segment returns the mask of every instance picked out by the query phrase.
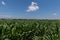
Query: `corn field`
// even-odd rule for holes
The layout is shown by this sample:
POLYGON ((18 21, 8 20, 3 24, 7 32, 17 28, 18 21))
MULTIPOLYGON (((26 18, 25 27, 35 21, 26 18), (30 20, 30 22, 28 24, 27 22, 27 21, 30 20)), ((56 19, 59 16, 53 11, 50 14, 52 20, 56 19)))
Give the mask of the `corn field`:
POLYGON ((16 19, 18 20, 14 19, 13 20, 5 19, 7 20, 3 19, 1 20, 0 21, 0 40, 60 40, 60 20, 22 20, 16 19))

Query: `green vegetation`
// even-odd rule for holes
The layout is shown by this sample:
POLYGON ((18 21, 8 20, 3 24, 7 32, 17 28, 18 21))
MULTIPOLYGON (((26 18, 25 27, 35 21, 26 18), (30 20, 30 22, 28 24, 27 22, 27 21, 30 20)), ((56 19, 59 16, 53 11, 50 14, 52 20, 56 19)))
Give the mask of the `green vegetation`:
POLYGON ((0 20, 0 40, 60 40, 60 20, 18 20, 20 19, 16 20, 15 19, 13 20, 5 19, 7 20, 0 20))

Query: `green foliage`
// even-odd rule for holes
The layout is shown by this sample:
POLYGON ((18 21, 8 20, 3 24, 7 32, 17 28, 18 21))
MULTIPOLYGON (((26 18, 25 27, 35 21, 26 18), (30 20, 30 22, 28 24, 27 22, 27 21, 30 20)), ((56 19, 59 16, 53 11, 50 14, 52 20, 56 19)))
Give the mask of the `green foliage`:
POLYGON ((0 40, 60 40, 60 20, 0 20, 0 40))

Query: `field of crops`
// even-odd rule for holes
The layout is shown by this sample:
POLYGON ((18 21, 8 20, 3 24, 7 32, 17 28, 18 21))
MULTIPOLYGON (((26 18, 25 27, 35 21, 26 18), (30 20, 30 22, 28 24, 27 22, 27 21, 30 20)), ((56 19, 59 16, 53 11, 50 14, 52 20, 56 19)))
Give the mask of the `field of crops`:
POLYGON ((0 20, 0 40, 60 40, 60 20, 17 20, 13 19, 15 20, 11 20, 5 19, 7 20, 0 20))

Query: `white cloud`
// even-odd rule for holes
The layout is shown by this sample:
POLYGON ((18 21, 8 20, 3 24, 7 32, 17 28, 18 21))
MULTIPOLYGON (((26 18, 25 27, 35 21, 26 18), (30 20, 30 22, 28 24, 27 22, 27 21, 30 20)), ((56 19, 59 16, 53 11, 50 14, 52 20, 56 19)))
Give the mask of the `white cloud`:
POLYGON ((5 2, 3 1, 1 1, 2 5, 5 5, 5 2))
POLYGON ((39 9, 39 5, 38 7, 36 2, 32 2, 30 6, 28 6, 28 8, 27 12, 34 11, 38 10, 39 9))
POLYGON ((58 15, 55 13, 53 13, 53 15, 58 15))

